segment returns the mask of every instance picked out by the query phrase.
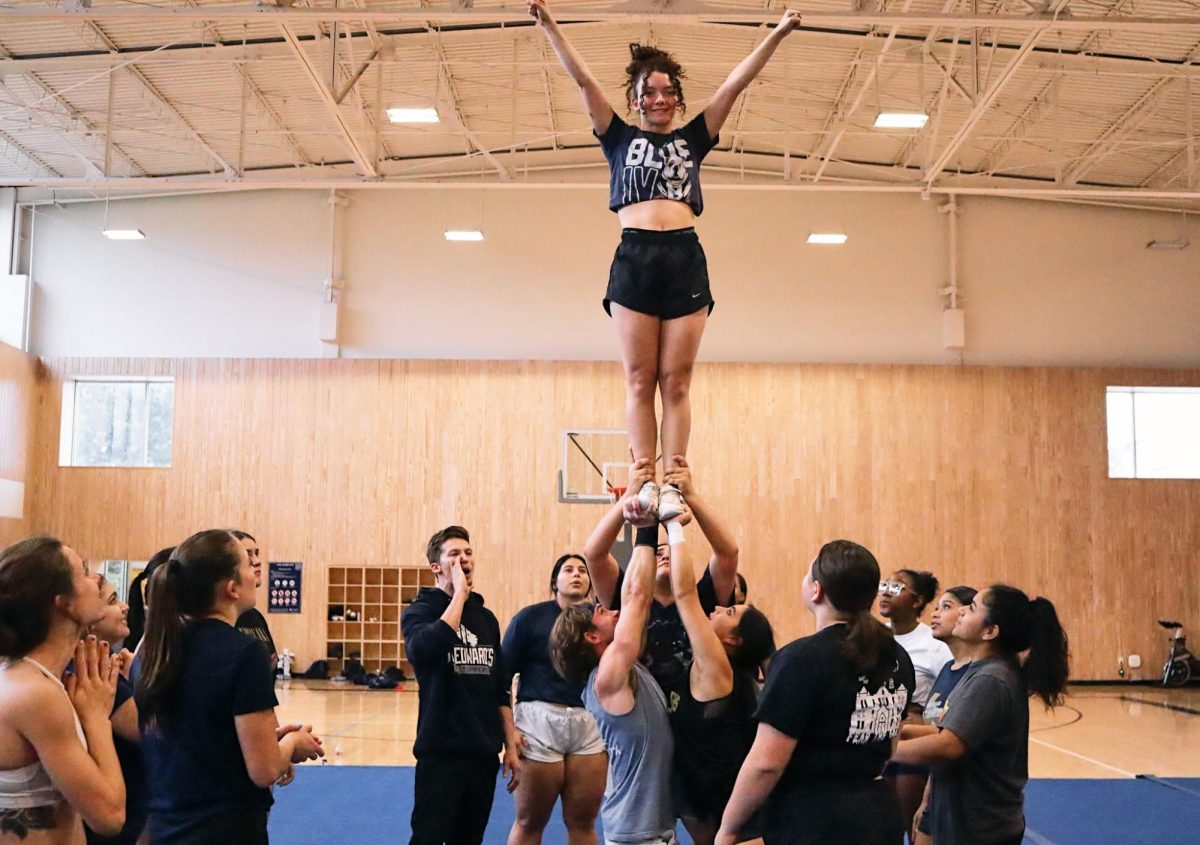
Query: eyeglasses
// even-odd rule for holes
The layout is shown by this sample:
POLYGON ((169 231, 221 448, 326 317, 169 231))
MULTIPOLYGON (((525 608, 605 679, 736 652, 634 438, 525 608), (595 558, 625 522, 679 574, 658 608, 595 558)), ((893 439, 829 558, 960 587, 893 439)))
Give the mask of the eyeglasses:
POLYGON ((880 581, 878 591, 879 594, 894 597, 898 596, 906 589, 906 585, 902 582, 894 581, 880 581))

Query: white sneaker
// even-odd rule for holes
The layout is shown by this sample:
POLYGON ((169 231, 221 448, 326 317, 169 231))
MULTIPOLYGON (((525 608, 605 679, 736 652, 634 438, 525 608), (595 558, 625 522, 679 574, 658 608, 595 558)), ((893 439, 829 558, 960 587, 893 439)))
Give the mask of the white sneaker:
POLYGON ((646 481, 638 493, 637 501, 644 519, 638 521, 645 523, 637 527, 644 527, 656 524, 659 519, 659 512, 660 492, 657 483, 652 481, 646 481))
POLYGON ((658 502, 658 518, 660 522, 666 522, 683 514, 685 510, 682 493, 674 485, 667 484, 662 487, 658 502))

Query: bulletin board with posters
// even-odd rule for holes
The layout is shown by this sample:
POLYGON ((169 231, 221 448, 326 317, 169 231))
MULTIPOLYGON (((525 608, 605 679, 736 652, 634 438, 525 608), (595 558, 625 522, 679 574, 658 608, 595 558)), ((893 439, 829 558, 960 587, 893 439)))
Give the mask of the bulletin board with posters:
POLYGON ((297 614, 301 612, 302 562, 268 562, 268 613, 288 613, 297 614))

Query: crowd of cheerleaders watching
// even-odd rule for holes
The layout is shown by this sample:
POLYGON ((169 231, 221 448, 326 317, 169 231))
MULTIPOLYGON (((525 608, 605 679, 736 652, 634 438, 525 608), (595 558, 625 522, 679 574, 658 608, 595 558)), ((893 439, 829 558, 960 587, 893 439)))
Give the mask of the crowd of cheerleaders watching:
MULTIPOLYGON (((272 675, 259 643, 236 632, 236 620, 254 604, 255 574, 241 542, 226 530, 209 530, 190 537, 161 562, 147 594, 148 615, 135 686, 127 678, 131 654, 112 650, 130 635, 114 586, 88 572, 79 555, 56 539, 32 537, 0 551, 0 836, 36 843, 73 842, 82 830, 90 842, 135 842, 147 824, 153 843, 264 843, 272 784, 289 779, 293 765, 324 754, 309 726, 277 725, 272 675)), ((884 795, 869 775, 850 803, 814 794, 823 765, 849 749, 825 747, 820 721, 847 707, 832 694, 839 677, 864 673, 883 688, 922 687, 896 643, 913 630, 910 609, 924 608, 935 589, 926 574, 902 569, 880 585, 897 637, 868 613, 880 570, 867 549, 840 540, 822 547, 803 580, 802 597, 819 630, 775 653, 757 709, 757 735, 744 741, 746 761, 724 794, 724 813, 700 836, 708 841, 735 842, 759 826, 767 841, 822 841, 833 831, 856 830, 862 841, 897 842, 903 824, 894 792, 884 795), (822 691, 803 681, 816 670, 831 684, 822 691), (798 706, 816 720, 803 726, 794 717, 798 706), (875 813, 855 812, 870 792, 875 813)), ((1023 789, 1027 777, 1028 699, 1035 695, 1049 708, 1061 702, 1067 679, 1067 640, 1052 603, 1002 584, 979 591, 955 586, 937 596, 929 631, 951 654, 924 694, 923 719, 904 723, 891 763, 929 770, 912 835, 915 842, 1019 843, 1024 832, 1023 789)), ((672 581, 698 661, 687 692, 704 700, 728 696, 728 667, 734 670, 734 701, 745 700, 736 679, 747 669, 721 619, 702 626, 689 567, 680 565, 672 581)), ((587 600, 591 584, 582 560, 565 556, 556 563, 552 581, 554 611, 594 607, 560 600, 587 600)), ((849 770, 882 768, 890 738, 872 736, 858 751, 849 770)), ((601 790, 593 787, 576 815, 593 819, 601 790)), ((526 795, 521 802, 544 816, 545 796, 526 795)), ((513 839, 522 840, 530 813, 520 813, 513 839)), ((578 707, 577 675, 563 702, 578 707)), ((739 705, 732 711, 749 720, 750 708, 739 705)), ((588 786, 599 787, 599 773, 588 773, 588 786)), ((589 631, 593 611, 577 626, 589 631)), ((539 654, 524 669, 548 662, 539 654)))

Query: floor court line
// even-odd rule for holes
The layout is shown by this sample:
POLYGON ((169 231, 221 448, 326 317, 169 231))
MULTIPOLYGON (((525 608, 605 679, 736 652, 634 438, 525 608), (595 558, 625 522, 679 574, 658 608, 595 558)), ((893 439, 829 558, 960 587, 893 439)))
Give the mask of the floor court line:
POLYGON ((1128 778, 1134 779, 1138 776, 1134 773, 1111 765, 1087 756, 1061 747, 1036 737, 1030 736, 1029 741, 1084 761, 1120 774, 1128 778))
POLYGON ((1123 701, 1156 707, 1189 715, 1200 716, 1200 709, 1197 709, 1165 702, 1155 701, 1127 695, 1123 695, 1118 698, 1123 701))
POLYGON ((1046 837, 1027 827, 1024 832, 1024 836, 1026 840, 1033 843, 1033 845, 1057 845, 1057 843, 1046 837))
POLYGON ((1166 780, 1158 778, 1157 776, 1146 774, 1138 775, 1138 779, 1143 780, 1199 798, 1200 798, 1200 792, 1166 780))

